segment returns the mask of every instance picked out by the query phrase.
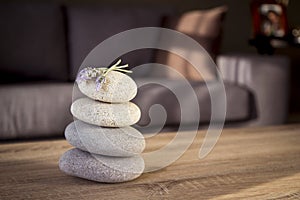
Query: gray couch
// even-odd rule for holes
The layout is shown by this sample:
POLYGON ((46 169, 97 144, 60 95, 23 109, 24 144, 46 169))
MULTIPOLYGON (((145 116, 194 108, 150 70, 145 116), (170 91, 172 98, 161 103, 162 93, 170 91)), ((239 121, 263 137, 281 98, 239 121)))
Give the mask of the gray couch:
MULTIPOLYGON (((69 110, 72 100, 72 93, 75 79, 78 68, 86 55, 93 47, 108 37, 125 30, 132 28, 148 26, 160 26, 164 16, 174 14, 174 10, 170 8, 119 8, 88 6, 68 6, 41 4, 22 4, 0 4, 0 69, 1 73, 0 78, 1 83, 0 88, 0 139, 30 138, 52 136, 61 136, 67 124, 73 120, 69 110)), ((224 76, 227 99, 227 105, 226 124, 235 126, 250 125, 281 124, 285 121, 287 106, 286 98, 282 98, 287 90, 286 82, 288 77, 281 69, 288 68, 288 60, 284 58, 261 58, 245 56, 228 56, 218 55, 217 60, 221 71, 224 76), (249 60, 248 65, 237 62, 241 57, 249 60), (273 83, 278 89, 274 92, 273 83), (241 80, 237 77, 246 77, 241 80)), ((171 92, 161 86, 155 85, 149 85, 139 89, 137 97, 133 100, 142 109, 142 116, 139 125, 147 125, 150 121, 148 114, 150 107, 155 104, 160 104, 165 107, 167 117, 165 126, 176 128, 180 122, 180 111, 178 103, 171 92)), ((206 86, 203 82, 193 81, 191 83, 197 95, 201 114, 200 124, 208 124, 211 115, 210 106, 211 100, 206 86)), ((149 49, 123 55, 123 60, 134 66, 153 61, 154 51, 149 49)), ((173 87, 180 90, 180 83, 173 80, 164 80, 173 87)), ((135 77, 138 83, 145 81, 147 77, 135 77)), ((185 101, 189 101, 188 95, 185 101)))

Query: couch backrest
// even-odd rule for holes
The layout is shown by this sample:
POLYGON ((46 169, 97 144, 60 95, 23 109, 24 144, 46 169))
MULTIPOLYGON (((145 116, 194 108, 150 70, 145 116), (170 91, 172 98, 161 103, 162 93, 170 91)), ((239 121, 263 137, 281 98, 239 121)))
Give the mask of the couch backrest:
MULTIPOLYGON (((167 16, 173 15, 176 19, 175 9, 170 6, 166 7, 162 6, 161 7, 119 6, 81 5, 68 5, 29 3, 0 3, 0 82, 14 82, 22 80, 58 80, 62 81, 71 80, 75 80, 79 68, 84 59, 91 50, 97 45, 106 39, 116 34, 133 28, 155 26, 153 27, 162 26, 163 19, 167 16)), ((144 49, 121 55, 123 61, 131 66, 135 66, 155 61, 156 54, 154 50, 150 49, 144 49)))
POLYGON ((25 80, 32 80, 36 79, 41 80, 67 80, 68 78, 67 58, 64 20, 62 11, 60 5, 53 5, 33 3, 2 3, 0 6, 0 69, 1 73, 0 78, 1 82, 25 80))

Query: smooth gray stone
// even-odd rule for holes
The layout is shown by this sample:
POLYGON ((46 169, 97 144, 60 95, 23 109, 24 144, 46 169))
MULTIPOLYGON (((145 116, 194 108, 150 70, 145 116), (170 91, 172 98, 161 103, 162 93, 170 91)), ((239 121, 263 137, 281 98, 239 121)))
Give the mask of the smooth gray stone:
POLYGON ((114 103, 116 104, 105 103, 98 101, 93 100, 89 98, 81 98, 74 101, 71 106, 71 114, 78 119, 87 123, 105 127, 120 127, 129 126, 137 123, 140 118, 141 114, 140 109, 135 104, 130 102, 122 103, 114 103))
POLYGON ((76 120, 68 125, 65 131, 65 136, 68 142, 72 145, 82 150, 97 154, 112 156, 127 157, 136 155, 142 153, 145 147, 145 140, 142 134, 137 130, 129 126, 121 128, 106 128, 88 124, 79 120, 76 120))
POLYGON ((77 83, 80 91, 87 96, 93 99, 105 102, 110 102, 114 103, 127 102, 131 100, 136 96, 137 92, 137 86, 133 79, 127 75, 123 73, 115 71, 110 71, 105 78, 105 80, 97 92, 96 87, 95 79, 84 81, 77 83))
POLYGON ((143 172, 144 168, 144 159, 140 156, 128 157, 124 158, 103 156, 89 153, 75 148, 68 151, 64 153, 61 157, 59 161, 59 169, 69 175, 78 177, 94 181, 100 182, 111 183, 124 182, 129 181, 135 179, 140 176, 143 172))

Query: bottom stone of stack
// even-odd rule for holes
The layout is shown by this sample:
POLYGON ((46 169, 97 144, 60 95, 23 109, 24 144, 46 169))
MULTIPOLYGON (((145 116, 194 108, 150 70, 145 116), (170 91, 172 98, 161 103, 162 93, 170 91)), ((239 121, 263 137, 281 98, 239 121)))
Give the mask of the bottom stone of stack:
POLYGON ((142 174, 145 166, 143 158, 139 155, 131 157, 114 157, 104 156, 87 152, 74 148, 64 153, 61 157, 59 161, 59 169, 69 175, 78 177, 94 181, 108 183, 126 182, 138 178, 142 174))

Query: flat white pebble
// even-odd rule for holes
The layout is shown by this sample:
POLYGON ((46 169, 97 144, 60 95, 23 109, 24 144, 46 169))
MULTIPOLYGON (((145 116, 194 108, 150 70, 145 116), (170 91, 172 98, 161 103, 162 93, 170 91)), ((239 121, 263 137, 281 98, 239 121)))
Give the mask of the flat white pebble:
POLYGON ((144 159, 140 156, 128 157, 124 158, 103 156, 89 153, 75 148, 68 151, 64 153, 61 157, 59 161, 59 169, 69 175, 78 177, 98 182, 113 183, 129 181, 135 179, 140 176, 143 172, 144 168, 144 159))
POLYGON ((136 96, 137 92, 137 86, 133 79, 127 75, 123 73, 115 71, 111 71, 105 76, 105 80, 101 85, 101 86, 97 92, 96 88, 96 84, 94 78, 93 80, 81 81, 78 83, 78 87, 81 92, 87 96, 93 99, 105 102, 117 103, 130 101, 131 100, 136 96))
POLYGON ((81 98, 74 101, 71 106, 71 114, 78 119, 87 123, 105 127, 121 127, 133 125, 139 121, 141 114, 140 110, 135 104, 130 102, 114 104, 100 102, 87 98, 81 98))
POLYGON ((134 128, 129 126, 121 128, 106 128, 88 124, 79 120, 77 120, 69 124, 65 130, 65 136, 68 142, 72 145, 82 150, 97 154, 105 155, 110 156, 127 157, 136 155, 142 153, 145 147, 145 140, 143 136, 139 131, 134 128))

